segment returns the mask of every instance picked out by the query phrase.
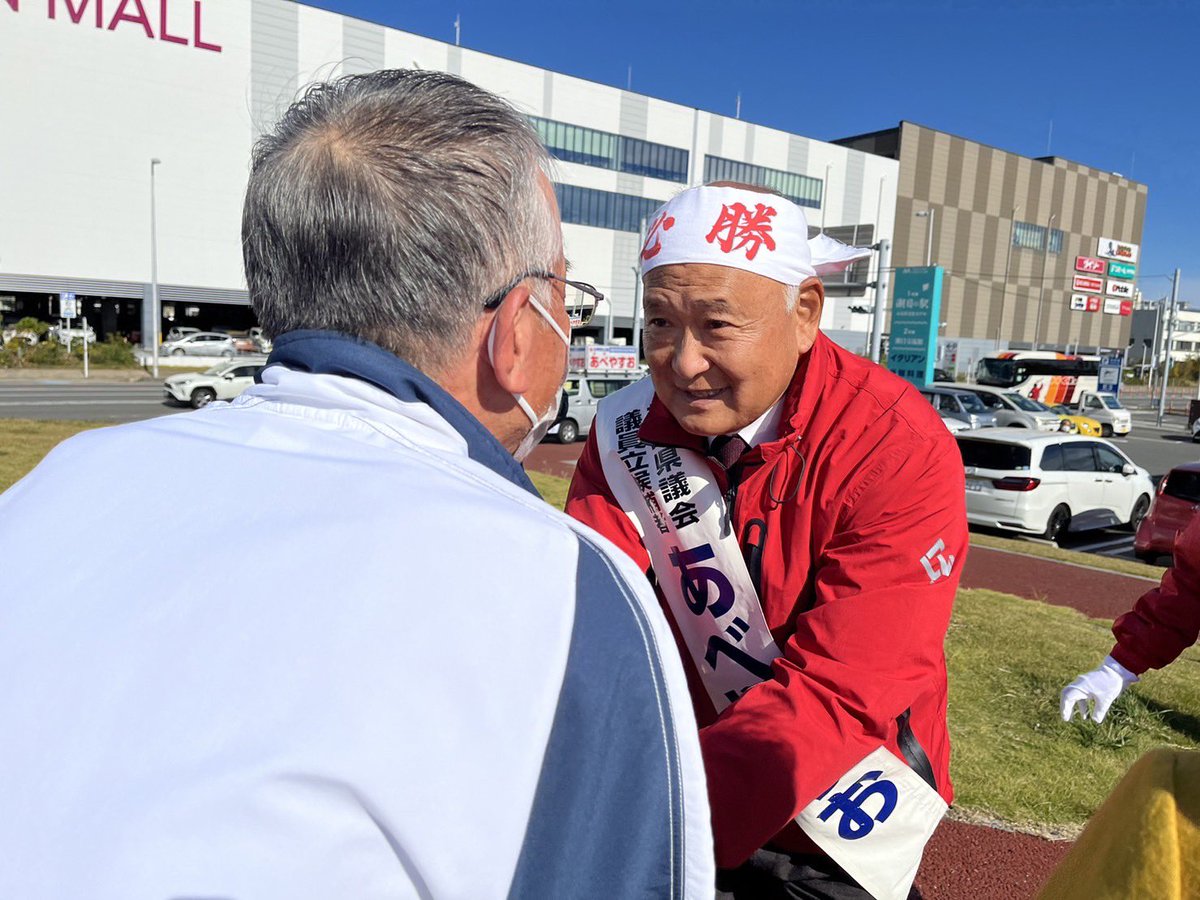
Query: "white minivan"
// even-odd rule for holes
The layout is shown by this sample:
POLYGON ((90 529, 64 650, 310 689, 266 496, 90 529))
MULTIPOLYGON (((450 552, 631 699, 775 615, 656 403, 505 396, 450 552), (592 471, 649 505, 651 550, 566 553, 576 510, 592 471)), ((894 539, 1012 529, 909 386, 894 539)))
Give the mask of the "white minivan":
POLYGON ((1080 435, 1033 433, 1026 429, 1004 428, 956 435, 965 468, 967 519, 972 524, 1040 535, 1055 542, 1066 533, 1129 524, 1135 530, 1150 508, 1155 489, 1149 475, 1108 441, 1080 435))

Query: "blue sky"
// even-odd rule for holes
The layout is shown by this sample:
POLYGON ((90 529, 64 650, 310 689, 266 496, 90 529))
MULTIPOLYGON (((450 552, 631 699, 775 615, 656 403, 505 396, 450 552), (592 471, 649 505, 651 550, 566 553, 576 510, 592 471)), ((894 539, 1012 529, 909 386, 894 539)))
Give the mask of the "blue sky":
POLYGON ((1138 284, 1149 299, 1166 295, 1173 268, 1184 270, 1180 298, 1200 306, 1200 80, 1194 63, 1200 40, 1200 4, 1154 0, 1147 2, 920 2, 784 0, 552 3, 541 0, 405 0, 303 0, 313 5, 451 42, 456 12, 461 15, 463 46, 609 84, 625 87, 631 65, 633 90, 731 116, 740 91, 743 119, 825 140, 890 127, 905 119, 1029 156, 1053 154, 1130 177, 1150 186, 1138 284))

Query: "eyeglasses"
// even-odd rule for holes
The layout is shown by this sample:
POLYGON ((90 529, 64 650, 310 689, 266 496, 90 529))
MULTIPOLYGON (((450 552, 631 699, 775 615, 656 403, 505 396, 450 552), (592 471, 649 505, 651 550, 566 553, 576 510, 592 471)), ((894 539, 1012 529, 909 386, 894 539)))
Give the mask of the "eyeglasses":
POLYGON ((497 308, 510 291, 527 278, 541 278, 561 283, 568 288, 574 288, 574 297, 570 291, 565 291, 564 304, 572 327, 583 327, 589 324, 593 317, 599 303, 605 299, 604 294, 590 284, 560 277, 547 271, 532 270, 523 274, 483 303, 483 308, 489 310, 497 308))

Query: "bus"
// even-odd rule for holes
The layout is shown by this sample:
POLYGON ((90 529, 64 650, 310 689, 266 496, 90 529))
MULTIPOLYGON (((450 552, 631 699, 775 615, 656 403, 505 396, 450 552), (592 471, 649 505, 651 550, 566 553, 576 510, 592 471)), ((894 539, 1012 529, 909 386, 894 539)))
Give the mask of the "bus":
POLYGON ((1047 351, 1006 351, 988 354, 978 362, 975 379, 978 384, 1008 389, 1050 406, 1070 403, 1084 391, 1098 392, 1099 357, 1070 355, 1047 351))

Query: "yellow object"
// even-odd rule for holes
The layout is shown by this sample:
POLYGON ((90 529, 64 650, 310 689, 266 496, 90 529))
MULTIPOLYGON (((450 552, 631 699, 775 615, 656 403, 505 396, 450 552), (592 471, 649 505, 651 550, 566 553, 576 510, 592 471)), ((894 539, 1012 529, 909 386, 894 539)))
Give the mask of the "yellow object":
POLYGON ((1039 900, 1197 900, 1200 896, 1200 752, 1161 750, 1151 751, 1137 761, 1090 820, 1086 828, 1039 895, 1039 900))
POLYGON ((1080 435, 1100 437, 1102 434, 1102 429, 1100 423, 1096 420, 1089 417, 1076 415, 1068 415, 1057 413, 1060 419, 1072 422, 1076 427, 1076 433, 1080 435))

